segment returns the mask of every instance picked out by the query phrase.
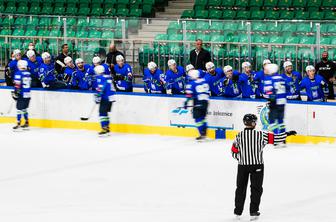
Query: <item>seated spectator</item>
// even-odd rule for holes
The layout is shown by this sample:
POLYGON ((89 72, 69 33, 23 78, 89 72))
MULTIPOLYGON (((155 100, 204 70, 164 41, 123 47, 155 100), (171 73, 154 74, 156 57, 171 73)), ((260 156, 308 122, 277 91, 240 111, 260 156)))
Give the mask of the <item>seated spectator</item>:
POLYGON ((255 93, 258 86, 256 82, 254 81, 255 75, 256 74, 252 71, 251 64, 248 62, 243 62, 242 65, 242 72, 239 76, 238 83, 241 89, 242 94, 242 98, 251 98, 255 99, 256 97, 255 93))
POLYGON ((151 93, 166 94, 166 90, 164 86, 163 79, 164 81, 164 74, 162 70, 158 69, 156 63, 152 62, 149 62, 148 65, 148 69, 147 67, 144 71, 144 75, 143 79, 144 83, 144 89, 146 93, 151 93))
POLYGON ((39 79, 39 68, 40 66, 43 62, 42 58, 40 56, 36 56, 35 52, 32 50, 28 50, 26 54, 27 58, 25 58, 28 64, 28 70, 31 74, 32 81, 31 86, 32 87, 42 87, 42 85, 39 79))
POLYGON ((321 76, 314 73, 316 72, 314 66, 310 65, 306 67, 307 76, 303 78, 302 82, 301 80, 300 88, 306 91, 307 99, 307 101, 326 101, 326 97, 327 97, 329 92, 328 87, 328 85, 325 79, 321 76))
POLYGON ((230 66, 228 65, 223 68, 223 69, 225 76, 223 79, 223 84, 222 82, 223 87, 223 91, 222 95, 225 97, 235 98, 240 97, 241 97, 241 91, 240 87, 238 83, 238 79, 237 78, 233 78, 233 68, 230 66))
POLYGON ((177 66, 176 61, 172 59, 170 60, 168 60, 168 64, 169 70, 166 71, 166 74, 164 80, 165 86, 169 94, 175 94, 173 95, 184 94, 185 92, 185 72, 183 67, 181 66, 177 66))
POLYGON ((84 62, 82 58, 78 58, 75 60, 76 68, 76 74, 74 78, 73 82, 77 85, 78 89, 84 90, 88 90, 90 87, 89 79, 87 75, 86 75, 90 67, 90 65, 88 64, 84 64, 84 62))
POLYGON ((220 68, 215 68, 215 67, 214 63, 210 62, 209 62, 207 63, 206 64, 206 69, 207 71, 204 77, 205 81, 209 84, 211 96, 219 96, 221 93, 223 89, 222 90, 221 80, 224 76, 224 73, 222 69, 220 68))
POLYGON ((293 71, 293 66, 291 62, 290 61, 286 61, 283 65, 284 69, 284 73, 281 75, 284 80, 285 80, 286 91, 287 97, 286 95, 287 100, 301 100, 300 97, 300 82, 302 81, 302 77, 300 73, 296 71, 293 71))
POLYGON ((51 57, 49 53, 47 52, 43 52, 42 55, 43 63, 40 65, 39 70, 39 77, 42 84, 43 88, 52 89, 63 89, 67 87, 67 85, 65 82, 58 80, 57 81, 56 75, 55 68, 53 63, 51 63, 51 57))
POLYGON ((116 89, 117 91, 128 92, 133 92, 133 87, 132 82, 133 78, 132 69, 130 65, 126 63, 125 62, 124 58, 122 55, 117 55, 116 57, 116 61, 117 63, 114 67, 115 76, 114 81, 115 79, 116 89))

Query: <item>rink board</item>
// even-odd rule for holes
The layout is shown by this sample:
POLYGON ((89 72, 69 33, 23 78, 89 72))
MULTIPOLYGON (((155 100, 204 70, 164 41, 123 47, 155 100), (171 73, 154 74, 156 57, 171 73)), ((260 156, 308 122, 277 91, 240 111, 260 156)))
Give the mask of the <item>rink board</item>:
MULTIPOLYGON (((116 101, 113 105, 111 115, 111 129, 116 132, 137 133, 193 137, 197 135, 192 117, 191 110, 180 109, 186 99, 182 96, 160 95, 151 95, 140 93, 121 93, 116 96, 116 101)), ((32 98, 29 110, 32 126, 56 128, 86 129, 95 130, 99 130, 98 117, 98 106, 95 107, 95 111, 91 118, 87 121, 80 121, 80 117, 86 117, 94 105, 93 92, 66 91, 68 90, 56 91, 49 91, 38 89, 32 91, 32 98)), ((288 141, 300 143, 335 142, 336 132, 336 108, 335 103, 319 103, 295 102, 287 104, 285 122, 288 130, 295 129, 300 136, 289 138, 288 141)), ((259 120, 258 128, 266 128, 268 123, 264 121, 267 115, 267 108, 264 100, 241 100, 218 98, 211 99, 207 118, 210 129, 210 137, 214 137, 214 131, 217 129, 226 129, 226 136, 230 139, 234 138, 236 132, 243 129, 242 118, 247 113, 253 113, 257 115, 259 120)), ((0 122, 4 123, 15 122, 16 109, 10 94, 10 89, 6 87, 0 87, 0 122)))

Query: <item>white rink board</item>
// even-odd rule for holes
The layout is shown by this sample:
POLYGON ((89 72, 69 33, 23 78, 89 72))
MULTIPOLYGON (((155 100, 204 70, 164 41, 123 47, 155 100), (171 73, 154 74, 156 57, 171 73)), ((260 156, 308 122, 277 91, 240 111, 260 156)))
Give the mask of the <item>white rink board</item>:
MULTIPOLYGON (((178 107, 183 106, 185 98, 181 97, 163 96, 153 95, 149 96, 141 93, 134 93, 132 94, 118 94, 112 108, 111 119, 111 123, 120 124, 129 124, 151 126, 160 126, 167 127, 174 123, 188 125, 193 125, 194 122, 189 111, 184 113, 171 113, 178 107)), ((30 117, 36 119, 79 121, 80 116, 86 116, 94 105, 93 94, 89 93, 62 91, 58 91, 32 90, 32 98, 29 110, 30 117)), ((293 129, 302 135, 336 137, 336 110, 334 105, 313 105, 305 103, 291 103, 286 106, 285 122, 288 129, 293 129)), ((243 128, 242 119, 246 113, 254 113, 260 118, 260 112, 265 106, 265 102, 261 101, 216 99, 211 99, 208 111, 208 123, 210 127, 217 128, 231 128, 234 130, 240 130, 243 128)), ((12 101, 9 88, 0 88, 0 117, 5 115, 12 101)), ((98 122, 98 105, 95 114, 89 121, 94 122, 98 122)), ((8 116, 15 116, 16 112, 14 107, 8 116)), ((259 122, 259 126, 263 125, 259 122)))

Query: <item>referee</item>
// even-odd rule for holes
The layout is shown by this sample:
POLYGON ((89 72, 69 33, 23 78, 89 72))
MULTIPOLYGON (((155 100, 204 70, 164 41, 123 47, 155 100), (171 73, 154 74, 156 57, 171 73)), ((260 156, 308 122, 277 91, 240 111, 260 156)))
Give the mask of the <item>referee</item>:
POLYGON ((283 143, 286 139, 287 136, 296 135, 296 131, 291 131, 278 134, 269 133, 258 130, 255 130, 257 118, 257 116, 253 114, 246 114, 243 119, 244 124, 246 127, 243 131, 239 132, 234 141, 231 149, 233 157, 238 160, 237 186, 235 194, 235 206, 234 213, 238 219, 241 215, 243 211, 249 177, 250 175, 251 189, 251 193, 250 212, 251 220, 257 219, 260 214, 259 211, 259 206, 261 197, 263 190, 262 186, 264 173, 263 154, 263 148, 268 144, 276 144, 283 143))

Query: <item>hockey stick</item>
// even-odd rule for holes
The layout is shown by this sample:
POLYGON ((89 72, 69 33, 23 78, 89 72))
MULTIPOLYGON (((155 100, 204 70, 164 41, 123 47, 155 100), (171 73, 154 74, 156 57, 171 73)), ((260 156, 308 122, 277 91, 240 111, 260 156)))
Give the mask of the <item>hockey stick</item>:
POLYGON ((4 113, 1 112, 0 114, 3 115, 9 115, 12 110, 13 106, 15 102, 13 99, 9 106, 8 110, 4 113))
POLYGON ((89 120, 93 113, 95 109, 97 104, 94 104, 92 107, 90 112, 87 117, 80 117, 80 120, 85 121, 89 120))
POLYGON ((177 107, 177 109, 191 108, 200 107, 200 105, 194 105, 196 106, 193 105, 189 105, 191 106, 187 106, 177 107))

